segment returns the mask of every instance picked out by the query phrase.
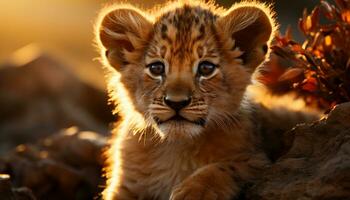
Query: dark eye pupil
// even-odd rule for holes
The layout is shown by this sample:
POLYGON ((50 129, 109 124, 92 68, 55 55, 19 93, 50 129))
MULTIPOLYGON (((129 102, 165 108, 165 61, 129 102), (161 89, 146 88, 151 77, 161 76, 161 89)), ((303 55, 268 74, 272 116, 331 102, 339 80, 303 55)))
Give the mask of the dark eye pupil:
POLYGON ((156 63, 152 63, 148 65, 150 71, 153 75, 157 75, 157 76, 161 75, 165 72, 165 68, 163 63, 159 62, 154 62, 156 63))
POLYGON ((216 67, 216 65, 212 63, 206 61, 204 62, 203 62, 199 64, 199 68, 198 70, 199 74, 203 76, 207 76, 213 73, 216 67))

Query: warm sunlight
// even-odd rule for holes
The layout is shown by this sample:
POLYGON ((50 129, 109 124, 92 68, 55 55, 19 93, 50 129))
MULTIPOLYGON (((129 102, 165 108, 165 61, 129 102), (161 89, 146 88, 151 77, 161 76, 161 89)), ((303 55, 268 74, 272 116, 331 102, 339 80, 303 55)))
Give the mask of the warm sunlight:
POLYGON ((350 0, 314 0, 298 1, 276 0, 0 0, 0 200, 174 200, 220 200, 243 199, 249 200, 300 199, 350 199, 350 157, 349 153, 350 105, 350 0))

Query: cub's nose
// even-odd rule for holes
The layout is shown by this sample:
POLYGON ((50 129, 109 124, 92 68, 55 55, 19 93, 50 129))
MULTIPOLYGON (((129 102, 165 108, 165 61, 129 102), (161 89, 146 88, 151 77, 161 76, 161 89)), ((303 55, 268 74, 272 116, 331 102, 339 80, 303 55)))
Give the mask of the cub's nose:
POLYGON ((176 101, 173 99, 169 98, 169 96, 166 96, 164 99, 165 104, 169 106, 171 108, 177 112, 181 110, 183 108, 190 104, 191 100, 192 99, 188 97, 180 100, 181 99, 176 100, 176 101))

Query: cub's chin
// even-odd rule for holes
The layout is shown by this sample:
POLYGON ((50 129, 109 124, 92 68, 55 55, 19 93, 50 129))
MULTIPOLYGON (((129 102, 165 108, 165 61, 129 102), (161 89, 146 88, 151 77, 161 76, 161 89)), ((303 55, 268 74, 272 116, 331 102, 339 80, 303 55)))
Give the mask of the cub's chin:
POLYGON ((157 122, 157 125, 161 133, 162 137, 163 137, 168 140, 172 140, 187 139, 193 139, 198 136, 199 136, 202 131, 204 130, 205 122, 203 119, 201 119, 197 121, 191 121, 184 118, 180 116, 175 116, 163 122, 157 122))

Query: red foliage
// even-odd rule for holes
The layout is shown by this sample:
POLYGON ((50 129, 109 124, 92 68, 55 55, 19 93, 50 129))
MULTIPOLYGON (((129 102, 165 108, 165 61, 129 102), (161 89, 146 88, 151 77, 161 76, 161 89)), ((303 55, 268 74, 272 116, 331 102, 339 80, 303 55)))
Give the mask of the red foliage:
POLYGON ((310 14, 305 10, 299 21, 299 27, 305 38, 304 43, 299 43, 293 40, 289 27, 284 36, 280 35, 276 36, 272 50, 273 51, 271 60, 267 65, 267 70, 262 72, 261 81, 271 89, 274 93, 281 94, 293 91, 305 98, 306 102, 324 109, 329 109, 337 104, 350 101, 350 0, 334 0, 334 4, 321 0, 320 5, 315 7, 310 14))

